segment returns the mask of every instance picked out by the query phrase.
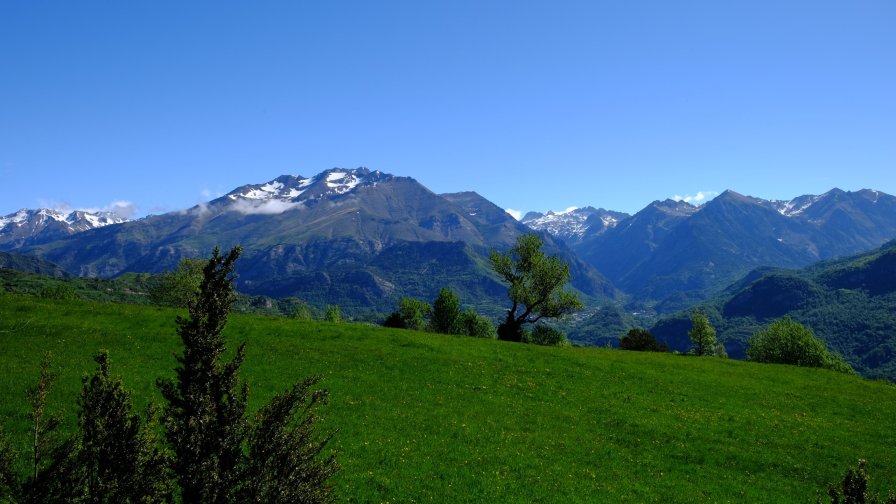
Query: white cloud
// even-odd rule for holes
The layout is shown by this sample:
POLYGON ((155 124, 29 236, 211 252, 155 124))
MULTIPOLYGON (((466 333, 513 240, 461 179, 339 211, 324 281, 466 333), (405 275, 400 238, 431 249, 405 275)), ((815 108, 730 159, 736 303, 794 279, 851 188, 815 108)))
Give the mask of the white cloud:
POLYGON ((279 214, 300 206, 300 203, 274 199, 262 201, 238 199, 231 205, 229 209, 248 215, 255 214, 264 214, 268 215, 279 214))
POLYGON ((718 195, 719 193, 715 191, 699 191, 694 195, 687 195, 683 196, 675 194, 671 199, 675 201, 682 201, 693 204, 698 205, 702 204, 718 195))
POLYGON ((512 216, 515 219, 519 221, 522 217, 522 211, 512 209, 508 208, 509 209, 505 209, 505 212, 512 216))

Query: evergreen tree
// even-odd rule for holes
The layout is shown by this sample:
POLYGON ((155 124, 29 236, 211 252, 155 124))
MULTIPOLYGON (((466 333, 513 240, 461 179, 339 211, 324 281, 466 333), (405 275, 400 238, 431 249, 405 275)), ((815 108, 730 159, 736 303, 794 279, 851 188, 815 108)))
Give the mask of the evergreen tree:
POLYGON ((556 256, 547 256, 542 249, 543 242, 539 236, 532 234, 520 236, 514 246, 506 253, 491 252, 490 259, 494 271, 510 284, 508 295, 512 303, 505 320, 498 328, 498 339, 517 341, 523 341, 523 324, 533 324, 544 318, 556 318, 573 312, 583 306, 576 293, 563 290, 570 277, 569 265, 556 256))
POLYGON ((442 288, 439 293, 432 306, 432 313, 430 323, 431 330, 436 333, 451 334, 461 334, 461 315, 460 302, 458 298, 450 288, 442 288))
POLYGON ((80 401, 79 429, 75 445, 74 460, 83 476, 79 486, 85 502, 170 502, 172 498, 171 482, 167 472, 167 461, 158 448, 151 424, 144 427, 138 415, 132 414, 130 395, 125 391, 119 378, 111 378, 108 353, 102 351, 94 358, 99 367, 92 376, 84 378, 80 401))
POLYGON ((246 481, 241 498, 241 502, 274 503, 317 503, 329 501, 330 490, 325 481, 337 471, 334 455, 319 459, 330 438, 318 442, 314 436, 314 426, 318 419, 313 412, 316 406, 325 402, 328 395, 327 390, 311 390, 319 382, 319 377, 311 377, 300 383, 296 383, 291 389, 277 396, 259 412, 249 439, 249 457, 251 461, 247 468, 246 481), (296 416, 300 414, 303 418, 297 421, 296 416))
POLYGON ((245 416, 248 388, 238 380, 238 370, 244 359, 244 345, 240 346, 231 362, 221 362, 226 349, 222 333, 235 296, 232 285, 234 263, 241 254, 241 247, 235 247, 224 257, 217 248, 204 268, 198 298, 189 302, 189 318, 177 317, 178 333, 184 345, 183 355, 177 357, 176 380, 158 380, 158 386, 167 403, 162 419, 167 439, 174 451, 173 467, 180 486, 184 503, 206 503, 233 502, 241 480, 243 445, 247 432, 245 416))

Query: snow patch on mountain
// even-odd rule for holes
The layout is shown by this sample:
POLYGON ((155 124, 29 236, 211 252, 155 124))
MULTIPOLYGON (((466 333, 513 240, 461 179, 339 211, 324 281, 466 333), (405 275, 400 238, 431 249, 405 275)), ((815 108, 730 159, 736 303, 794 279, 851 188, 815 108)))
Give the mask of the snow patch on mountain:
POLYGON ((543 214, 538 212, 529 212, 520 221, 533 229, 547 232, 552 235, 564 239, 571 239, 576 240, 581 239, 590 228, 597 225, 605 229, 615 227, 620 219, 612 213, 602 209, 596 209, 592 207, 569 207, 564 211, 549 211, 543 214))
POLYGON ((361 187, 372 187, 393 177, 378 171, 372 172, 365 168, 349 169, 335 168, 311 177, 285 175, 263 184, 255 184, 243 186, 232 191, 225 196, 230 206, 226 209, 246 214, 279 214, 313 201, 329 197, 338 197, 352 192, 361 187))
POLYGON ((821 199, 825 195, 804 195, 788 201, 784 200, 774 200, 770 201, 773 207, 781 214, 788 217, 795 217, 800 215, 807 209, 821 199))

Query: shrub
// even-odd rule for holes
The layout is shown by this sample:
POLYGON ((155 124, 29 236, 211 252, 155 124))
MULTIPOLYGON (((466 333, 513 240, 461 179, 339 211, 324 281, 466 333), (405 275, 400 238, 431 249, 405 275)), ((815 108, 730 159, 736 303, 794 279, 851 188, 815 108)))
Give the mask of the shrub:
POLYGON ((619 348, 623 350, 662 352, 669 352, 669 347, 665 343, 661 344, 655 338, 648 330, 637 328, 633 328, 624 336, 619 340, 619 348))
POLYGON ((545 324, 536 324, 533 329, 529 337, 531 343, 549 346, 570 346, 566 335, 561 331, 545 324))
POLYGON ((397 311, 392 313, 384 322, 384 326, 388 327, 417 330, 422 331, 426 329, 432 312, 432 308, 428 303, 409 297, 403 297, 399 303, 399 307, 397 311))
POLYGON ((40 298, 60 300, 77 300, 78 296, 76 290, 70 285, 61 283, 55 285, 47 286, 42 289, 40 293, 40 298))
POLYGON ((746 352, 748 360, 756 362, 787 364, 808 367, 821 367, 851 373, 853 369, 838 355, 832 355, 810 329, 788 317, 774 321, 767 327, 757 332, 750 338, 746 352))
POLYGON ((324 316, 324 320, 328 322, 338 323, 342 322, 342 317, 341 310, 339 305, 327 305, 324 316))
POLYGON ((479 315, 474 310, 468 310, 460 314, 460 326, 461 334, 467 336, 486 338, 497 338, 497 333, 493 322, 489 318, 479 315))

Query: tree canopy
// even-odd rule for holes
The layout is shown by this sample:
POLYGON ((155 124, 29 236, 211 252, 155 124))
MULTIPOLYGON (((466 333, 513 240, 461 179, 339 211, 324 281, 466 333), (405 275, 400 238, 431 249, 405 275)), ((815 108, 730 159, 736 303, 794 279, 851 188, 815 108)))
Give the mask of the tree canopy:
POLYGON ((509 251, 502 253, 493 250, 490 255, 490 261, 494 271, 509 284, 508 296, 513 304, 507 311, 506 320, 498 328, 498 339, 516 341, 523 341, 523 324, 533 324, 544 318, 557 318, 576 311, 583 306, 577 294, 563 289, 570 277, 569 265, 557 256, 547 256, 542 249, 543 240, 536 234, 528 234, 519 236, 516 243, 509 251))

